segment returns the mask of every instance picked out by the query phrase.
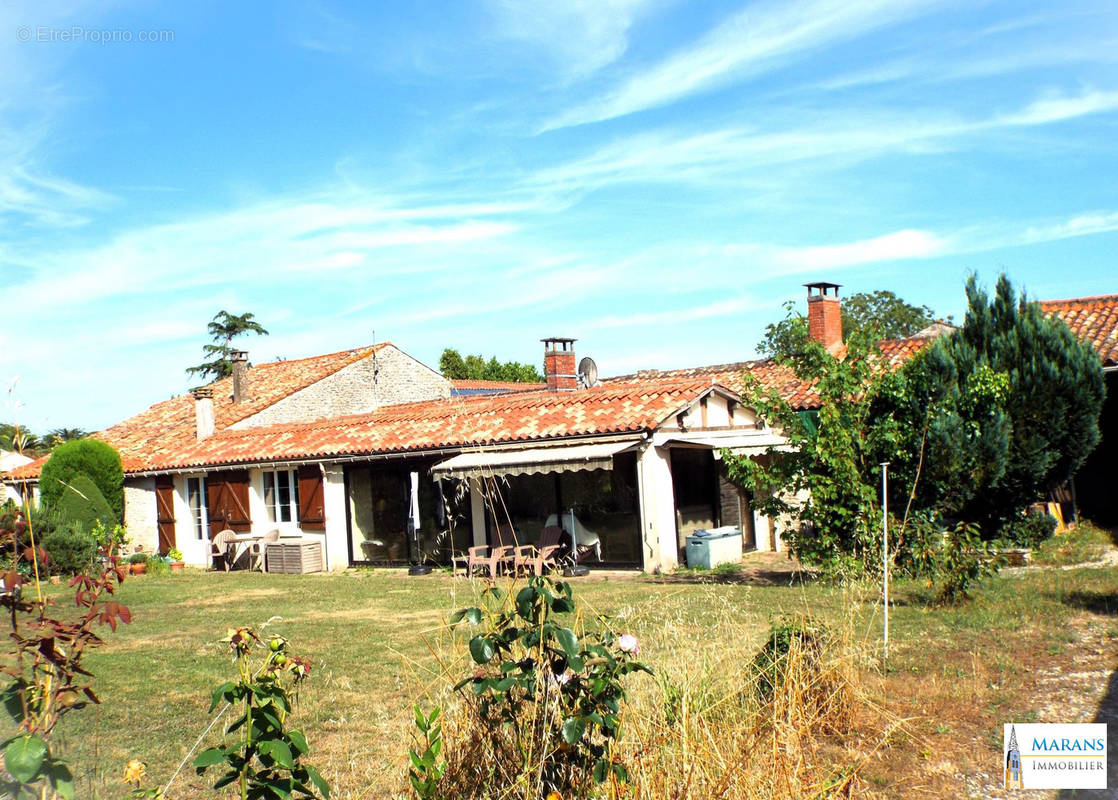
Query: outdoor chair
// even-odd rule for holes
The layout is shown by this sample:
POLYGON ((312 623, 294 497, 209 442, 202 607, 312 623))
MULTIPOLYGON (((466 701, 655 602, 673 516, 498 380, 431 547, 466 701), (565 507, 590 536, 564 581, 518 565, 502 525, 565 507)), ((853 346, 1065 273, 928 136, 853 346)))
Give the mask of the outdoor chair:
POLYGON ((529 545, 531 552, 528 566, 532 574, 541 575, 549 568, 557 568, 559 564, 559 559, 564 548, 564 540, 567 535, 560 526, 551 526, 543 527, 538 544, 534 547, 529 545))
POLYGON ((256 570, 264 571, 267 546, 270 543, 278 542, 281 534, 278 529, 274 529, 264 534, 261 540, 252 544, 250 552, 251 568, 256 570))
POLYGON ((480 545, 468 548, 466 556, 454 558, 455 570, 460 565, 464 567, 466 576, 472 577, 483 570, 488 577, 493 578, 510 568, 516 569, 516 554, 515 535, 509 526, 497 526, 495 534, 496 543, 492 546, 480 545))
POLYGON ((214 568, 220 568, 228 572, 232 567, 236 553, 235 532, 229 529, 225 529, 214 535, 211 545, 211 561, 214 568))
POLYGON ((507 553, 504 566, 507 570, 510 566, 516 576, 529 571, 533 568, 536 549, 530 545, 519 545, 516 533, 512 526, 505 522, 496 526, 495 537, 499 546, 505 549, 507 553))

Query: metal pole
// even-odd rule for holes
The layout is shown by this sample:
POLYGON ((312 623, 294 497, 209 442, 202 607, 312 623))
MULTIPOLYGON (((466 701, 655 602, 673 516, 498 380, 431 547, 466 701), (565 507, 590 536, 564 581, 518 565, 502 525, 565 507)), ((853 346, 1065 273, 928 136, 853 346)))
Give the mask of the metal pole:
POLYGON ((887 660, 888 654, 889 628, 889 566, 888 543, 888 472, 889 462, 882 462, 880 465, 882 469, 882 494, 883 528, 882 544, 883 552, 883 597, 884 619, 884 635, 883 658, 887 660))

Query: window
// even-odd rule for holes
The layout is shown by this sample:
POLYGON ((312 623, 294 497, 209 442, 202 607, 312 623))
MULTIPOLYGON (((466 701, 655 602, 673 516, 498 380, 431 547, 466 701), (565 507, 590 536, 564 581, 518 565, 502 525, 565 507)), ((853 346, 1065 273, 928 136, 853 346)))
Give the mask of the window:
POLYGON ((295 470, 277 470, 263 472, 263 495, 269 521, 275 523, 298 521, 298 482, 295 470))
POLYGON ((190 511, 192 528, 196 539, 201 540, 207 539, 206 532, 208 525, 208 518, 206 498, 205 480, 202 476, 186 479, 187 503, 190 511))

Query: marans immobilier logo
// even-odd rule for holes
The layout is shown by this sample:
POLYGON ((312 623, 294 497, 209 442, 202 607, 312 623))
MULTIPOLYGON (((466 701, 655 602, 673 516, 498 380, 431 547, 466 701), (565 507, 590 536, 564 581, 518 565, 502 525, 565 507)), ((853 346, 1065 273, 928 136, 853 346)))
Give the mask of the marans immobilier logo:
POLYGON ((1011 724, 1003 725, 1003 755, 1004 785, 1006 789, 1057 789, 1070 788, 1107 789, 1107 725, 1103 723, 1079 724, 1011 724))

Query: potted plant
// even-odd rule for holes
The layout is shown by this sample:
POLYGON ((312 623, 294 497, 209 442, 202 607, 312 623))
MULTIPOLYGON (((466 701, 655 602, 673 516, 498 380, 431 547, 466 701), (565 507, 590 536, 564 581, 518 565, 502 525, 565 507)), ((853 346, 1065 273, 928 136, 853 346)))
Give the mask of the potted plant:
POLYGON ((170 568, 172 572, 180 572, 184 569, 183 555, 181 550, 176 547, 171 547, 167 553, 167 558, 170 559, 170 568))
POLYGON ((148 555, 142 552, 138 552, 129 557, 130 572, 134 575, 145 574, 147 570, 148 555))

